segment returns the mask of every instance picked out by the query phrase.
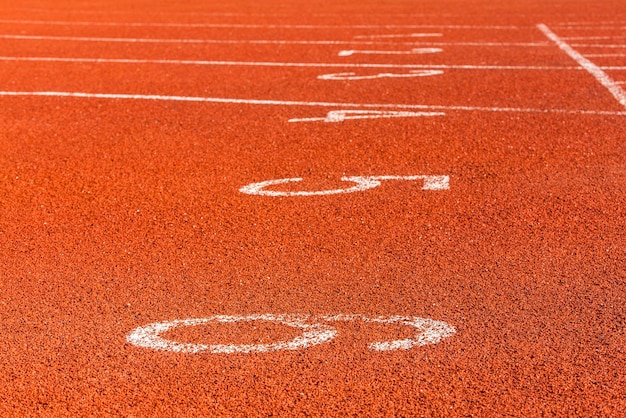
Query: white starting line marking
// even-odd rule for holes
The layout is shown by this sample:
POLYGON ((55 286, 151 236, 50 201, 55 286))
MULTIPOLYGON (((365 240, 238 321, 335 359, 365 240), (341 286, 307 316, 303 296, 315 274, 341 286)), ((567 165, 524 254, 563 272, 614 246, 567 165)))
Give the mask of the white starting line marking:
POLYGON ((384 78, 407 78, 422 77, 440 75, 445 72, 441 70, 412 70, 407 73, 381 73, 373 75, 357 75, 353 72, 347 72, 319 75, 317 78, 323 80, 366 80, 384 78))
POLYGON ((343 122, 346 120, 372 119, 389 118, 423 117, 440 116, 445 116, 445 113, 441 112, 418 112, 396 111, 355 110, 339 110, 328 112, 326 117, 300 118, 289 119, 288 122, 319 122, 334 123, 343 122))
POLYGON ((342 321, 355 321, 359 320, 364 322, 386 324, 399 324, 415 328, 419 331, 415 336, 407 339, 377 342, 369 343, 369 350, 380 351, 405 350, 430 344, 438 344, 441 340, 453 336, 456 332, 456 328, 444 322, 426 318, 396 316, 371 318, 361 315, 341 315, 314 317, 307 315, 291 315, 258 314, 254 315, 237 315, 233 316, 219 315, 203 318, 194 318, 153 323, 133 330, 126 337, 127 342, 139 347, 157 350, 191 354, 205 352, 216 354, 250 353, 255 352, 265 353, 274 351, 303 349, 330 341, 336 337, 337 331, 326 323, 342 321), (302 335, 296 337, 292 340, 266 344, 211 344, 211 345, 175 342, 162 337, 161 334, 179 327, 198 326, 216 323, 229 323, 248 322, 263 321, 286 325, 303 330, 302 335), (316 322, 310 323, 307 321, 321 321, 325 323, 316 322))
POLYGON ((337 55, 343 57, 347 56, 351 56, 355 54, 383 55, 400 55, 423 54, 427 54, 443 52, 441 48, 415 48, 408 51, 397 51, 375 50, 341 50, 337 55))
POLYGON ((382 181, 415 181, 419 180, 423 181, 422 190, 449 190, 449 176, 441 175, 432 176, 430 175, 418 175, 414 176, 343 176, 340 181, 355 183, 353 187, 342 189, 335 189, 319 191, 293 191, 287 192, 281 191, 263 190, 270 186, 292 183, 301 182, 303 178, 290 178, 271 180, 249 184, 239 189, 240 192, 244 194, 278 197, 305 196, 318 196, 362 192, 380 186, 382 181))
POLYGON ((563 51, 594 77, 600 84, 604 86, 623 107, 626 107, 626 92, 609 76, 602 69, 575 50, 572 47, 553 32, 544 24, 538 24, 537 26, 540 31, 553 42, 563 51))

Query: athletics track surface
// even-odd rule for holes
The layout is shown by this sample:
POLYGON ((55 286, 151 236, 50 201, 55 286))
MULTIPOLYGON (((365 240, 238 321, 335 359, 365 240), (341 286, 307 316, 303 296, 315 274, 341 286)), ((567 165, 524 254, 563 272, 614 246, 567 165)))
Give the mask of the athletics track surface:
POLYGON ((34 1, 1 3, 0 26, 0 415, 244 416, 623 416, 626 409, 625 262, 626 2, 484 1, 254 2, 34 1))

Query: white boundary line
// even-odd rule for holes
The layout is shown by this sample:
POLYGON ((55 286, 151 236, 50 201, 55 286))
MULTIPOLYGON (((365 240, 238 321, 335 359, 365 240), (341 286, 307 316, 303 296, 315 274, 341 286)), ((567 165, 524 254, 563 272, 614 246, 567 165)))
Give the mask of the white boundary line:
POLYGON ((431 110, 466 111, 505 112, 556 114, 598 115, 611 116, 626 116, 626 111, 611 111, 552 109, 512 108, 457 106, 433 105, 401 104, 374 104, 352 103, 324 102, 291 101, 269 100, 224 98, 187 96, 152 95, 73 92, 45 91, 0 91, 0 97, 46 97, 69 98, 101 99, 116 100, 139 100, 208 103, 256 105, 285 106, 322 107, 380 109, 408 109, 431 110))
POLYGON ((609 91, 622 106, 626 108, 626 92, 610 77, 599 67, 575 50, 567 43, 560 38, 545 25, 543 24, 538 24, 537 27, 547 37, 551 40, 563 51, 594 77, 602 85, 609 91))
POLYGON ((571 44, 570 46, 574 47, 595 48, 602 48, 621 49, 626 49, 626 44, 571 44))
POLYGON ((163 22, 109 22, 87 21, 69 21, 47 20, 24 20, 0 19, 0 24, 18 24, 41 25, 82 26, 103 26, 126 27, 168 27, 191 28, 250 28, 273 29, 394 29, 398 28, 407 29, 432 28, 451 29, 489 29, 512 30, 518 30, 518 26, 491 26, 469 25, 430 25, 432 24, 415 25, 323 25, 255 24, 210 23, 185 23, 163 22))
POLYGON ((544 47, 551 45, 546 42, 532 43, 534 42, 522 43, 506 42, 502 43, 496 42, 451 42, 403 41, 345 40, 258 40, 206 39, 178 39, 156 38, 134 38, 100 37, 57 36, 39 35, 26 35, 0 34, 0 39, 19 40, 38 40, 84 42, 123 43, 170 43, 193 44, 256 44, 279 45, 350 45, 354 44, 367 45, 411 45, 440 46, 475 46, 479 47, 483 46, 488 47, 516 46, 525 47, 544 47))
POLYGON ((585 54, 586 57, 626 57, 626 53, 608 53, 606 54, 585 54))
POLYGON ((613 36, 609 35, 604 35, 606 36, 573 36, 561 37, 561 39, 570 41, 573 40, 577 41, 586 40, 604 40, 619 39, 626 38, 626 36, 622 35, 617 35, 613 36))
POLYGON ((38 57, 0 56, 0 61, 51 62, 86 63, 140 64, 159 64, 213 66, 247 66, 270 67, 291 67, 314 68, 362 68, 425 69, 449 69, 472 70, 583 70, 577 66, 527 66, 505 65, 479 65, 409 64, 335 63, 276 62, 234 61, 190 60, 144 59, 77 58, 65 57, 38 57))

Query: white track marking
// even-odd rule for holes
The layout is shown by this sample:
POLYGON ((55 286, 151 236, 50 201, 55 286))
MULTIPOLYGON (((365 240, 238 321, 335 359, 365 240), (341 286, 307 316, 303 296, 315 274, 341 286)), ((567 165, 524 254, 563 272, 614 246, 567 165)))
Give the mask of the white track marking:
POLYGON ((411 338, 400 340, 377 342, 369 343, 369 349, 377 351, 389 351, 401 349, 406 350, 416 347, 432 344, 436 344, 444 339, 452 336, 456 333, 456 329, 443 321, 439 321, 426 318, 394 316, 395 317, 380 317, 374 318, 360 317, 365 322, 370 322, 388 324, 394 324, 399 323, 403 325, 417 328, 420 332, 415 336, 411 338))
POLYGON ((0 24, 46 25, 65 26, 87 26, 92 27, 103 26, 126 27, 167 27, 190 28, 238 28, 285 29, 417 29, 421 28, 440 29, 474 29, 483 30, 487 29, 502 30, 518 30, 518 26, 491 26, 469 25, 303 25, 265 24, 242 24, 220 23, 184 23, 162 22, 112 22, 90 21, 64 21, 42 20, 22 20, 0 19, 0 24))
POLYGON ((558 47, 575 61, 583 68, 591 74, 600 84, 604 86, 623 107, 626 107, 626 92, 609 77, 602 69, 575 50, 567 43, 560 38, 545 25, 540 23, 537 27, 547 37, 555 43, 558 47))
POLYGON ((586 57, 626 57, 626 53, 615 53, 613 54, 585 54, 586 57))
POLYGON ((562 40, 605 40, 618 39, 625 38, 626 36, 621 35, 617 35, 613 36, 607 35, 609 36, 575 36, 561 37, 562 40))
POLYGON ((255 314, 253 315, 218 315, 205 318, 194 318, 152 323, 132 330, 126 337, 127 342, 136 346, 161 351, 194 354, 203 352, 212 354, 257 353, 266 353, 275 351, 304 349, 330 341, 336 337, 337 331, 326 324, 319 322, 360 321, 368 323, 391 324, 399 324, 415 328, 419 331, 415 336, 407 339, 378 342, 372 342, 368 346, 371 351, 407 350, 416 347, 432 344, 436 344, 456 334, 456 328, 444 322, 427 318, 398 316, 382 316, 371 318, 361 315, 338 315, 315 317, 308 315, 291 315, 255 314), (211 324, 249 322, 253 321, 263 321, 286 325, 303 330, 303 334, 289 341, 265 344, 210 344, 212 345, 174 342, 160 335, 176 328, 211 324))
POLYGON ((425 54, 438 53, 443 51, 439 48, 415 48, 409 51, 395 51, 373 50, 341 50, 337 55, 343 57, 347 56, 351 56, 355 54, 378 55, 404 55, 421 54, 425 54))
POLYGON ((137 346, 157 350, 184 353, 193 353, 206 352, 220 354, 261 352, 263 353, 281 350, 296 350, 320 344, 334 338, 336 334, 335 330, 323 324, 307 324, 308 315, 282 315, 265 314, 261 315, 235 316, 218 315, 206 318, 196 318, 155 323, 142 327, 137 328, 127 335, 127 342, 137 346), (289 341, 266 344, 215 344, 211 345, 184 343, 180 343, 168 340, 159 335, 177 327, 197 326, 215 323, 227 323, 248 322, 250 321, 266 321, 285 325, 303 330, 303 334, 289 341))
POLYGON ((557 27, 561 26, 576 26, 603 25, 616 25, 626 24, 626 21, 597 21, 589 22, 591 21, 588 21, 584 22, 568 22, 556 23, 552 25, 557 27))
POLYGON ((556 109, 508 108, 460 106, 401 104, 375 104, 353 103, 319 102, 291 101, 248 99, 184 96, 154 95, 71 92, 44 91, 0 91, 0 97, 46 97, 92 99, 119 100, 136 100, 205 103, 234 104, 280 106, 332 107, 347 108, 392 109, 467 111, 502 112, 529 113, 549 113, 583 115, 624 116, 626 111, 582 110, 556 109))
POLYGON ((123 43, 190 44, 256 44, 279 45, 353 45, 357 44, 364 45, 411 45, 454 46, 498 47, 507 46, 534 47, 543 47, 552 45, 546 42, 534 43, 496 42, 420 42, 414 41, 410 42, 406 41, 402 42, 396 41, 335 40, 257 40, 209 39, 184 39, 162 38, 136 38, 102 37, 59 36, 41 35, 28 35, 0 34, 0 39, 19 40, 37 40, 83 42, 123 43))
POLYGON ((378 119, 383 118, 395 118, 418 117, 445 116, 445 113, 441 112, 417 112, 395 111, 356 110, 339 110, 327 112, 326 117, 304 118, 299 118, 289 119, 288 122, 320 122, 332 123, 343 122, 347 120, 378 119))
POLYGON ((441 33, 410 33, 408 34, 397 34, 375 35, 360 35, 354 36, 354 39, 381 39, 402 38, 412 38, 435 37, 441 37, 444 35, 441 33))
POLYGON ((220 66, 240 66, 293 68, 369 68, 392 69, 445 69, 468 70, 536 70, 540 71, 565 70, 582 71, 581 66, 534 66, 480 65, 444 65, 434 64, 430 65, 422 64, 390 64, 326 63, 263 62, 253 61, 220 61, 198 60, 176 60, 154 59, 126 59, 104 58, 43 57, 0 56, 0 61, 14 62, 53 62, 76 63, 119 64, 152 64, 175 65, 220 66))
POLYGON ((626 48, 626 44, 573 44, 569 46, 575 47, 590 48, 598 48, 617 49, 624 49, 626 48))
POLYGON ((380 186, 382 181, 396 180, 399 181, 414 181, 418 180, 423 181, 422 190, 449 190, 449 176, 434 176, 418 175, 416 176, 343 176, 340 181, 355 183, 352 187, 341 189, 335 189, 319 191, 298 191, 288 192, 268 190, 263 189, 272 186, 297 182, 301 182, 303 178, 290 178, 271 180, 249 184, 239 189, 240 192, 244 194, 278 197, 307 196, 319 196, 360 192, 380 186))
POLYGON ((415 45, 415 42, 395 42, 352 40, 266 40, 262 39, 258 40, 254 39, 250 40, 216 39, 178 39, 156 38, 130 38, 108 37, 88 37, 66 36, 30 35, 22 35, 0 34, 0 39, 23 40, 69 41, 74 42, 130 43, 148 43, 165 44, 169 43, 184 44, 257 44, 280 45, 352 45, 356 44, 369 45, 415 45))
POLYGON ((371 75, 357 75, 356 73, 352 72, 337 73, 320 75, 317 78, 321 80, 365 80, 385 78, 407 78, 422 77, 440 75, 444 73, 442 70, 413 70, 406 73, 382 73, 371 75))

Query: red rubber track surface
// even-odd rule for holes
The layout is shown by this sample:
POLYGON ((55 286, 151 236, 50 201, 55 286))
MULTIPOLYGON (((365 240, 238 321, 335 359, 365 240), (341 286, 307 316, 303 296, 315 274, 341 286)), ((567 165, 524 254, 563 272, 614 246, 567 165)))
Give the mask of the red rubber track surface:
MULTIPOLYGON (((0 416, 303 416, 623 416, 626 409, 626 109, 609 90, 538 28, 542 23, 604 71, 622 92, 626 76, 626 4, 622 1, 485 1, 205 2, 27 0, 23 2, 0 1, 0 386, 0 416), (435 344, 389 351, 372 351, 369 342, 409 338, 414 332, 401 325, 348 321, 333 323, 338 335, 332 341, 296 350, 226 354, 158 351, 129 343, 130 331, 157 322, 222 315, 243 316, 254 314, 431 318, 453 326, 457 333, 435 344), (305 178, 300 184, 273 186, 272 190, 323 190, 347 187, 341 176, 448 175, 448 190, 422 190, 420 181, 389 181, 364 192, 319 196, 273 197, 241 193, 241 186, 272 179, 305 178), (323 121, 330 110, 441 112, 435 116, 323 121), (443 73, 426 77, 324 80, 320 75, 350 72, 369 76, 431 68, 443 73), (36 96, 32 92, 51 92, 233 99, 227 102, 134 98, 36 96), (214 40, 208 43, 55 39, 51 37, 214 40), (405 51, 437 47, 439 54, 337 54, 342 50, 405 51), (245 40, 339 41, 343 44, 249 43, 245 40), (371 38, 421 32, 442 34, 423 38, 371 38), (324 66, 332 63, 396 65, 392 68, 324 66), (254 65, 262 62, 318 64, 308 66, 254 65), (365 108, 358 104, 398 105, 365 108), (234 99, 281 102, 238 102, 234 99)), ((294 339, 302 331, 270 320, 176 328, 162 335, 169 340, 197 344, 255 344, 294 339)))

